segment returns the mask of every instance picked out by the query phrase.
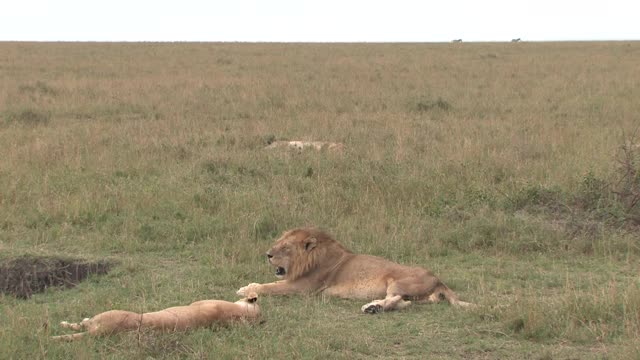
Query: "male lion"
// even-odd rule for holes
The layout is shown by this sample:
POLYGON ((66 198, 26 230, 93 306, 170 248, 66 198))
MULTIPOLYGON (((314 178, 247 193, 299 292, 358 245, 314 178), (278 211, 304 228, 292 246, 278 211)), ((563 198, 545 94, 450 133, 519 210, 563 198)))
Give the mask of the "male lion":
POLYGON ((79 339, 88 334, 94 336, 110 335, 121 332, 144 329, 148 329, 164 331, 178 331, 210 326, 216 323, 224 325, 236 321, 251 321, 260 317, 260 309, 257 303, 257 294, 250 292, 247 297, 234 303, 220 300, 204 300, 195 302, 187 306, 180 306, 168 308, 160 311, 140 314, 128 311, 116 310, 107 311, 86 319, 79 323, 69 323, 64 321, 59 324, 63 327, 75 330, 86 330, 85 332, 51 337, 55 340, 74 340, 79 339))
POLYGON ((471 304, 458 300, 457 296, 431 272, 422 268, 404 266, 376 256, 354 254, 324 232, 314 228, 300 228, 287 231, 278 239, 273 247, 266 253, 269 263, 276 268, 275 275, 283 280, 272 283, 262 284, 252 283, 239 289, 238 294, 243 295, 252 292, 263 294, 321 293, 346 298, 371 300, 377 299, 362 306, 361 310, 366 313, 375 313, 404 308, 411 304, 411 300, 434 303, 446 299, 451 305, 466 306, 471 304))

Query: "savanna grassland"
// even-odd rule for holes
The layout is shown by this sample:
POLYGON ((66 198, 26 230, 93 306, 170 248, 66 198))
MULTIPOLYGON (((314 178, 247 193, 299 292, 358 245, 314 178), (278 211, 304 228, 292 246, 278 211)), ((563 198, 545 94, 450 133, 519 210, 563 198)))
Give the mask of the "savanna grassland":
POLYGON ((0 294, 0 359, 151 358, 263 358, 596 359, 637 359, 640 352, 640 212, 639 208, 640 42, 599 43, 309 44, 0 43, 0 261, 29 254, 118 262, 108 275, 93 276, 72 289, 51 288, 26 300, 0 294), (406 310, 372 316, 358 313, 362 302, 310 296, 260 298, 265 323, 169 334, 136 333, 69 343, 53 343, 48 336, 65 332, 57 325, 60 320, 77 320, 112 308, 149 311, 209 298, 236 300, 235 290, 249 283, 274 281, 273 270, 266 264, 264 253, 283 230, 307 224, 325 228, 350 249, 432 269, 462 298, 479 305, 466 311, 443 304, 415 306, 406 310), (345 143, 344 152, 264 150, 273 140, 319 140, 345 143))

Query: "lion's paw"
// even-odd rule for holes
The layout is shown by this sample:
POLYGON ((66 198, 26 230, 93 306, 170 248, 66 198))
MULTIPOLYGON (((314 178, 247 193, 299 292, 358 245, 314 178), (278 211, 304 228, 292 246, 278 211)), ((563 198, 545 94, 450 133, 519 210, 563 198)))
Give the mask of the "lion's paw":
POLYGON ((372 314, 376 314, 383 311, 383 306, 376 302, 371 302, 373 303, 366 304, 361 307, 361 309, 363 313, 372 314))
POLYGON ((255 283, 250 283, 249 285, 242 287, 237 291, 237 295, 244 296, 249 296, 247 295, 251 292, 255 292, 255 293, 259 292, 257 290, 260 285, 261 284, 255 283))

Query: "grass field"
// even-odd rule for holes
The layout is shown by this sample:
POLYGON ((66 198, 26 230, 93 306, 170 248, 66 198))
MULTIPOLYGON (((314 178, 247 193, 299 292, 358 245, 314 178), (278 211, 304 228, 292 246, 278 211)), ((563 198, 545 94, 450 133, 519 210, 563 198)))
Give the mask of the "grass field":
POLYGON ((118 265, 107 275, 92 277, 71 290, 50 289, 27 300, 0 294, 0 359, 161 358, 263 358, 596 359, 639 359, 640 349, 640 174, 638 127, 640 123, 640 42, 599 43, 315 44, 0 43, 0 260, 28 254, 117 261, 118 265), (263 254, 283 230, 308 224, 324 228, 352 250, 434 270, 463 299, 480 305, 465 311, 445 305, 423 305, 376 316, 359 314, 362 302, 310 296, 260 298, 265 324, 169 334, 132 334, 67 343, 51 343, 48 336, 63 333, 57 322, 80 319, 112 308, 149 311, 208 298, 236 300, 235 290, 249 283, 275 280, 263 254), (345 143, 344 153, 269 151, 263 149, 272 140, 321 140, 345 143))

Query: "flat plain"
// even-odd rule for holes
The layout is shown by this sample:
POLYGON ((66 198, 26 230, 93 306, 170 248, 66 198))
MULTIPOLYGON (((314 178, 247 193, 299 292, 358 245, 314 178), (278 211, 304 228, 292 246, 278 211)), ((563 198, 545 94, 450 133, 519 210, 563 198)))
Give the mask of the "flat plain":
POLYGON ((71 289, 50 288, 25 300, 0 293, 0 359, 246 358, 533 359, 639 359, 640 350, 640 137, 640 42, 387 44, 93 43, 0 43, 0 262, 27 255, 112 261, 115 265, 107 275, 94 275, 71 289), (276 279, 263 254, 285 229, 314 225, 327 230, 351 250, 431 269, 464 299, 479 306, 464 311, 444 304, 424 305, 373 316, 359 313, 362 302, 314 296, 261 297, 265 323, 166 334, 136 333, 65 343, 51 342, 49 336, 63 333, 59 321, 75 321, 112 308, 149 311, 211 298, 236 301, 235 290, 251 282, 268 282, 276 279), (294 151, 264 148, 276 140, 318 140, 344 143, 343 151, 294 151))

